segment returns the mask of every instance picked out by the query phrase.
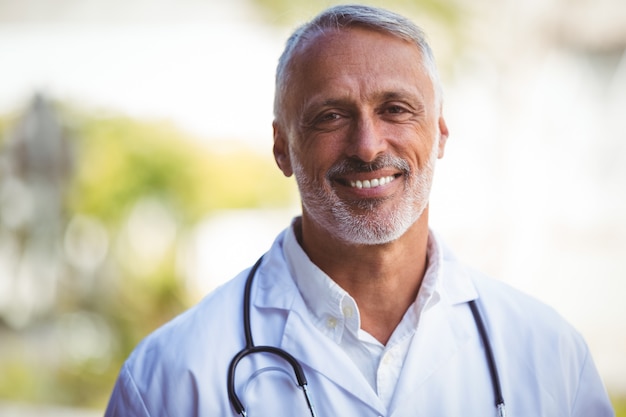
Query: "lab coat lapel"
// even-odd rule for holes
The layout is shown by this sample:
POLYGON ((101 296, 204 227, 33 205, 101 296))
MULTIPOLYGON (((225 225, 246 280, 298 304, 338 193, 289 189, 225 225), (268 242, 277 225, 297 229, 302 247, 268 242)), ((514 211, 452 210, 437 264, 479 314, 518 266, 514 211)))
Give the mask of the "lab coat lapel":
POLYGON ((457 308, 470 300, 476 299, 478 295, 468 272, 455 259, 444 259, 441 270, 441 275, 437 285, 441 298, 437 304, 423 312, 409 349, 390 407, 391 415, 406 415, 407 410, 416 410, 415 405, 411 399, 416 397, 415 392, 423 388, 430 378, 435 377, 438 371, 467 344, 471 337, 475 324, 468 310, 457 308))
POLYGON ((337 344, 319 331, 309 318, 306 306, 293 280, 289 275, 284 258, 273 250, 268 258, 266 266, 259 270, 257 278, 257 289, 253 298, 255 306, 261 311, 283 310, 287 318, 282 324, 252 318, 253 325, 257 323, 265 328, 264 332, 255 337, 258 344, 262 343, 277 346, 293 355, 304 366, 310 368, 335 385, 337 390, 343 390, 377 410, 379 414, 385 414, 385 409, 379 398, 353 362, 337 344), (282 334, 277 334, 277 329, 282 329, 282 334))
POLYGON ((380 414, 385 414, 385 407, 382 403, 373 389, 349 356, 332 340, 320 332, 306 316, 301 314, 304 310, 296 307, 290 314, 286 324, 281 347, 290 352, 304 365, 312 369, 324 378, 329 380, 335 385, 337 390, 343 390, 374 409, 380 414))
POLYGON ((456 354, 469 339, 469 332, 449 317, 448 312, 449 306, 439 305, 425 312, 414 336, 396 387, 396 391, 390 406, 390 411, 405 407, 414 396, 415 391, 420 389, 430 378, 456 354))

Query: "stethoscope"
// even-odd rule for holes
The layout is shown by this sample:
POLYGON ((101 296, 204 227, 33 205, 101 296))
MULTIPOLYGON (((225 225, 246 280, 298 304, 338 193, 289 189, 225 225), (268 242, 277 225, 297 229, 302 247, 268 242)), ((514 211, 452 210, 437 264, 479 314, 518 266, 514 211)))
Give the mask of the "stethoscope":
MULTIPOLYGON (((296 377, 297 383, 302 390, 309 410, 312 417, 317 417, 307 387, 307 381, 301 364, 290 354, 284 350, 273 346, 256 346, 253 341, 250 320, 250 304, 252 283, 257 270, 263 260, 263 255, 254 265, 248 274, 244 289, 243 316, 243 326, 246 344, 244 348, 235 355, 231 361, 228 372, 228 395, 232 406, 239 415, 246 417, 247 413, 235 390, 235 376, 236 368, 240 360, 247 356, 257 353, 268 353, 282 358, 290 364, 296 377)), ((498 417, 506 417, 506 411, 499 377, 493 353, 482 318, 475 301, 475 299, 468 302, 482 342, 484 346, 486 359, 491 377, 498 417)))

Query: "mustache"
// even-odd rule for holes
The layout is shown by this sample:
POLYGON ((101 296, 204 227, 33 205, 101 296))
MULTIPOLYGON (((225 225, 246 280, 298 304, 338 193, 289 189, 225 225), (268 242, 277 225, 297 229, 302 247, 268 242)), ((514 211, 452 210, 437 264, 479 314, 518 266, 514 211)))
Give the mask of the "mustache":
POLYGON ((387 154, 382 154, 374 160, 370 162, 365 162, 357 158, 349 158, 343 159, 334 164, 327 172, 327 178, 332 178, 348 174, 370 172, 386 168, 394 168, 400 171, 404 174, 409 175, 410 173, 410 167, 407 161, 401 158, 387 154))

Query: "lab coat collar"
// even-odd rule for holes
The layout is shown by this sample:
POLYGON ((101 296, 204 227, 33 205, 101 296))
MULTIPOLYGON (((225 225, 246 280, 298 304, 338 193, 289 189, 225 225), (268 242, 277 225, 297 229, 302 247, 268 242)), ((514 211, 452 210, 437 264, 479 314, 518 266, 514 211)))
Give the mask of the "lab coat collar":
POLYGON ((431 237, 438 246, 441 264, 437 281, 437 288, 436 293, 442 297, 433 307, 423 311, 399 378, 393 398, 390 404, 390 413, 400 411, 398 415, 406 415, 406 411, 401 411, 406 398, 412 398, 420 387, 455 355, 470 339, 474 331, 474 321, 460 318, 457 306, 479 297, 471 277, 469 270, 458 261, 432 230, 431 237))
MULTIPOLYGON (((314 370, 335 383, 338 388, 347 391, 382 414, 387 414, 385 407, 364 378, 354 378, 361 373, 356 366, 336 343, 319 332, 308 316, 305 304, 290 274, 282 249, 285 231, 277 238, 258 271, 252 297, 254 305, 260 309, 276 309, 285 310, 287 317, 282 335, 275 341, 276 345, 290 353, 304 365, 314 370)), ((458 319, 453 312, 454 306, 477 298, 477 293, 468 270, 460 264, 447 248, 441 245, 443 263, 437 285, 442 298, 435 306, 424 313, 412 342, 391 406, 392 410, 401 404, 398 402, 410 395, 453 356, 470 339, 473 323, 458 319)))
MULTIPOLYGON (((264 290, 259 292, 259 299, 254 299, 259 307, 270 307, 290 309, 295 297, 300 297, 283 252, 283 244, 289 229, 285 229, 278 236, 264 260, 263 265, 258 274, 265 277, 256 280, 260 288, 264 290), (268 291, 274 289, 278 291, 268 291)), ((437 246, 441 264, 437 285, 437 289, 450 304, 458 304, 479 298, 471 277, 471 272, 468 267, 460 263, 449 248, 442 241, 432 229, 429 234, 437 246)))
POLYGON ((468 302, 478 298, 478 293, 471 278, 472 272, 467 266, 459 262, 450 249, 438 238, 436 238, 440 245, 440 250, 442 254, 442 262, 441 275, 438 283, 441 287, 442 293, 451 306, 452 305, 468 302))
MULTIPOLYGON (((370 405, 380 414, 384 414, 386 409, 365 378, 355 378, 355 375, 361 375, 357 367, 341 348, 331 339, 321 333, 310 319, 305 303, 298 290, 290 274, 282 249, 285 233, 284 231, 276 240, 270 250, 265 256, 262 266, 258 270, 252 297, 255 307, 261 310, 278 309, 286 311, 287 317, 282 335, 278 335, 280 339, 273 342, 278 346, 291 354, 304 366, 311 368, 324 377, 334 382, 339 390, 345 390, 363 402, 370 405)), ((260 345, 263 338, 255 337, 260 345)))

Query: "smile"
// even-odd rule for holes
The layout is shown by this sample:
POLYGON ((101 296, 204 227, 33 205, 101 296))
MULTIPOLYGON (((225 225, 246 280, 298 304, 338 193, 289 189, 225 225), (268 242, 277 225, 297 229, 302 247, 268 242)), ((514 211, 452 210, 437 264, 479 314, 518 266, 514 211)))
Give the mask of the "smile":
POLYGON ((396 178, 393 176, 387 176, 376 179, 360 181, 360 180, 350 182, 351 187, 360 189, 364 188, 366 189, 373 188, 385 185, 393 181, 396 178))

